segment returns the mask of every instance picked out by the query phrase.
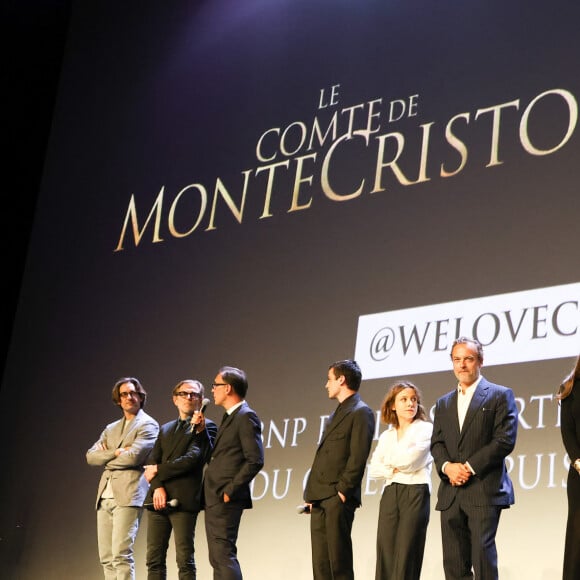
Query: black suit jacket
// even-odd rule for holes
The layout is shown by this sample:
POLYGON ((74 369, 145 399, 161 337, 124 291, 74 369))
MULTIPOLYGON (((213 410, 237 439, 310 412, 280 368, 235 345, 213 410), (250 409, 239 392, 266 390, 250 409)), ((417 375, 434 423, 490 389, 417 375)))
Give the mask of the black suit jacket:
POLYGON ((212 445, 217 433, 217 426, 212 420, 205 418, 205 428, 200 434, 189 434, 182 430, 176 432, 177 420, 170 421, 162 426, 154 446, 147 460, 147 464, 158 464, 158 470, 156 476, 152 479, 145 503, 152 503, 153 492, 159 487, 164 487, 167 493, 168 499, 176 499, 180 502, 178 509, 192 512, 201 510, 201 496, 203 469, 211 454, 212 445))
POLYGON ((244 508, 252 508, 252 503, 250 489, 250 483, 262 468, 264 464, 264 452, 261 437, 261 422, 256 413, 245 402, 229 415, 219 427, 211 457, 204 474, 204 504, 209 507, 218 503, 223 503, 223 494, 227 493, 231 502, 239 504, 244 508))
MULTIPOLYGON (((562 400, 561 405, 561 435, 565 449, 570 459, 571 464, 580 457, 580 379, 576 378, 574 382, 572 391, 568 397, 562 400)), ((570 469, 574 470, 573 464, 570 469)))
POLYGON ((340 404, 332 419, 326 428, 317 449, 304 493, 304 500, 309 503, 331 497, 340 492, 346 496, 347 500, 352 500, 361 505, 361 484, 373 439, 375 426, 375 414, 360 398, 359 394, 355 393, 340 404))
POLYGON ((466 414, 462 430, 460 432, 457 406, 458 394, 456 389, 443 396, 436 402, 431 447, 431 451, 441 480, 438 491, 436 510, 445 510, 451 505, 457 493, 461 493, 463 503, 480 506, 491 505, 507 507, 515 502, 513 486, 505 465, 505 459, 513 450, 516 442, 518 415, 513 391, 506 387, 491 383, 483 377, 475 391, 466 414), (441 470, 445 462, 468 462, 475 472, 466 485, 459 487, 452 486, 448 478, 441 470))

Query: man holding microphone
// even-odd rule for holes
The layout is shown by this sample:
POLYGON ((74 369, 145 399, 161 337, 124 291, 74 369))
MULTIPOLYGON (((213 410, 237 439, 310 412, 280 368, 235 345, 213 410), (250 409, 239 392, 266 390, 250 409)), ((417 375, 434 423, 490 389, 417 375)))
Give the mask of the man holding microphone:
POLYGON ((209 459, 217 430, 216 424, 202 415, 209 400, 204 398, 204 387, 199 381, 187 379, 179 382, 173 389, 173 402, 179 411, 179 418, 162 425, 158 437, 145 466, 145 477, 151 485, 144 505, 148 510, 147 553, 146 560, 149 580, 163 580, 167 578, 166 556, 170 537, 173 530, 179 580, 194 580, 196 576, 194 553, 195 528, 201 505, 201 496, 203 468, 209 459))

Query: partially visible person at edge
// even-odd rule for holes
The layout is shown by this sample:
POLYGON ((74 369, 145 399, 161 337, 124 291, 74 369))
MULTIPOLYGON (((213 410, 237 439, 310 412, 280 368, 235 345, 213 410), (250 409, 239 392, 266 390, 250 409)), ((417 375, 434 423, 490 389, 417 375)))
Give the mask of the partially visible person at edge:
POLYGON ((568 509, 564 551, 563 572, 562 576, 563 580, 580 580, 580 355, 573 369, 564 379, 556 395, 561 407, 561 434, 564 446, 570 461, 570 465, 567 480, 567 493, 568 509))
POLYGON ((218 372, 213 382, 212 389, 215 404, 224 407, 225 413, 217 433, 210 461, 205 470, 203 488, 205 516, 205 526, 210 563, 213 569, 213 579, 218 580, 242 580, 242 573, 237 554, 237 540, 243 510, 253 508, 249 484, 264 466, 264 453, 261 435, 261 422, 258 416, 245 400, 248 388, 246 373, 241 369, 225 365, 218 372))
POLYGON ((134 546, 143 510, 143 503, 149 487, 142 468, 155 442, 159 429, 159 423, 143 411, 148 395, 138 379, 133 377, 125 377, 116 382, 112 391, 113 402, 120 407, 123 415, 121 419, 107 425, 98 439, 86 453, 88 465, 104 467, 98 487, 96 500, 98 547, 100 560, 106 580, 135 580, 134 546))
POLYGON ((379 509, 377 536, 375 580, 419 580, 423 561, 427 528, 430 516, 431 475, 433 459, 429 450, 433 426, 428 420, 422 403, 420 389, 410 381, 398 381, 390 387, 381 407, 381 419, 388 427, 380 436, 369 465, 369 477, 385 481, 379 509))
POLYGON ((361 484, 372 443, 375 426, 375 415, 368 405, 362 401, 358 392, 362 381, 362 373, 356 361, 348 359, 332 363, 328 368, 326 387, 328 398, 337 400, 339 404, 327 423, 317 448, 303 497, 311 518, 310 524, 313 576, 314 580, 354 580, 353 551, 351 533, 356 509, 361 506, 361 484))
POLYGON ((145 477, 151 485, 144 505, 148 509, 146 562, 149 580, 165 580, 167 576, 166 558, 170 537, 173 531, 176 560, 179 580, 196 580, 196 572, 194 543, 196 522, 201 508, 202 477, 204 467, 209 460, 218 425, 202 415, 201 408, 205 390, 201 382, 187 379, 179 382, 172 390, 172 400, 178 411, 178 418, 162 425, 157 439, 145 466, 145 477), (175 506, 171 505, 170 501, 177 502, 175 506))
POLYGON ((464 580, 474 578, 478 580, 498 580, 498 566, 496 535, 502 510, 510 507, 515 501, 513 485, 508 473, 505 460, 515 447, 518 422, 518 413, 512 389, 489 382, 480 373, 484 360, 482 344, 474 338, 460 337, 454 341, 451 350, 451 359, 455 376, 458 382, 452 391, 438 399, 435 406, 431 450, 440 480, 436 508, 440 513, 444 572, 447 580, 464 580))

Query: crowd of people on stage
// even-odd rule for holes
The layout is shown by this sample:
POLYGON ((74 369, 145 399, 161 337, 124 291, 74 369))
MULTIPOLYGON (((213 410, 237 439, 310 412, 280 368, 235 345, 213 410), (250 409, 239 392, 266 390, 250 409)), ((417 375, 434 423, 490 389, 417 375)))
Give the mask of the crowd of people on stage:
MULTIPOLYGON (((405 379, 391 384, 380 408, 380 419, 386 427, 371 454, 376 418, 374 412, 359 396, 363 373, 354 359, 339 360, 329 366, 325 387, 329 398, 338 402, 319 440, 305 487, 300 511, 309 515, 313 580, 354 580, 354 559, 351 535, 356 509, 361 506, 361 489, 364 473, 383 484, 377 523, 375 580, 420 580, 430 513, 431 481, 433 467, 440 478, 435 508, 440 514, 443 570, 446 580, 498 580, 498 557, 495 539, 502 511, 515 503, 514 490, 505 461, 516 445, 518 414, 514 394, 511 388, 489 382, 481 373, 484 359, 482 344, 474 338, 461 337, 454 340, 450 353, 456 386, 436 401, 432 423, 427 416, 419 387, 405 379)), ((178 418, 161 426, 143 410, 148 396, 137 377, 125 377, 115 383, 111 396, 122 412, 122 418, 107 425, 86 455, 88 464, 103 467, 96 498, 98 553, 106 580, 135 580, 134 544, 144 510, 148 512, 146 559, 148 580, 167 579, 167 552, 172 534, 179 580, 196 579, 195 534, 198 515, 204 509, 206 539, 214 580, 241 580, 242 572, 237 555, 237 539, 243 511, 252 507, 250 484, 265 464, 260 419, 246 401, 248 381, 244 370, 226 365, 219 370, 212 385, 213 402, 225 411, 219 426, 204 415, 207 400, 203 384, 196 380, 182 380, 171 391, 178 418)), ((556 396, 561 406, 561 435, 570 463, 567 485, 568 511, 562 580, 580 579, 580 355, 572 371, 563 379, 556 396)))

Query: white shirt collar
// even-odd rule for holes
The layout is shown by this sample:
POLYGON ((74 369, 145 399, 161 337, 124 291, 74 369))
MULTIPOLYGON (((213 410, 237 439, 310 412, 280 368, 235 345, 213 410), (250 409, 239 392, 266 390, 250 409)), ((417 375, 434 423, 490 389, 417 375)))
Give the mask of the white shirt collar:
POLYGON ((230 415, 232 414, 232 412, 242 405, 244 401, 243 400, 229 408, 226 412, 230 415))
POLYGON ((483 375, 479 375, 478 379, 471 385, 465 389, 465 393, 463 393, 460 384, 457 385, 457 388, 458 394, 466 394, 464 395, 470 394, 471 396, 481 381, 483 375))

